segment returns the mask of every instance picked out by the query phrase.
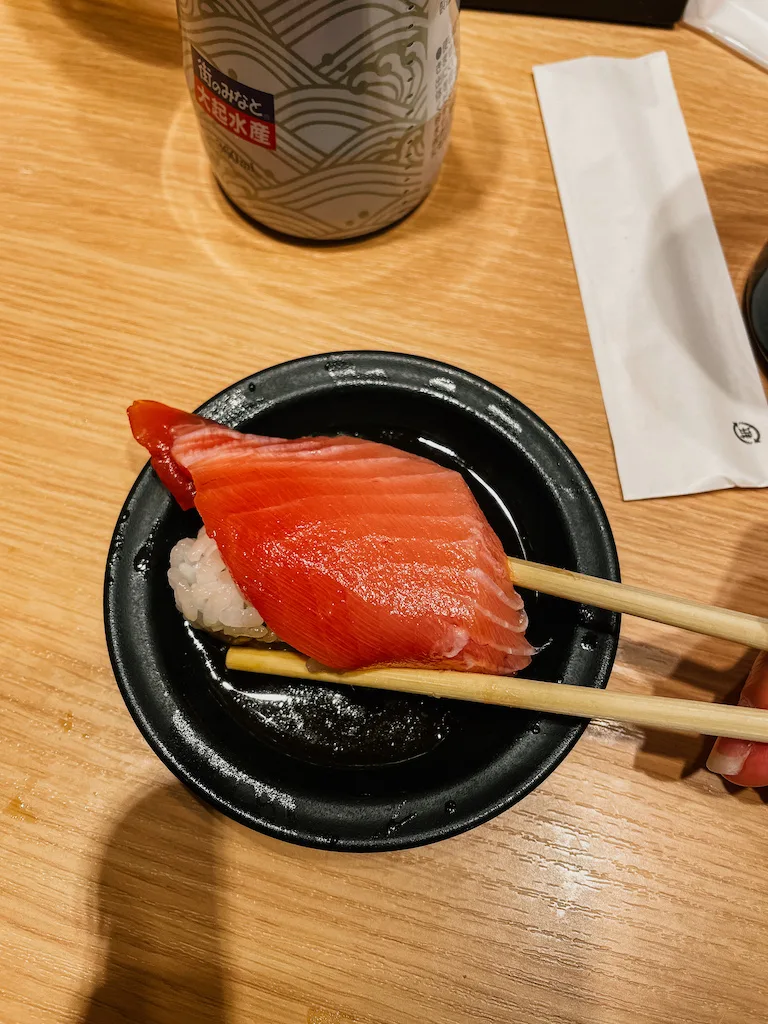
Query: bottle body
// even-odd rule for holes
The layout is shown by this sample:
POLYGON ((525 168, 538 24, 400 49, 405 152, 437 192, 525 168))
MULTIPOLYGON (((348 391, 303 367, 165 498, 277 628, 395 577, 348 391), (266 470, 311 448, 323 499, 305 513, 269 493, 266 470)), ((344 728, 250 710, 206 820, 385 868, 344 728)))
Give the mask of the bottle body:
POLYGON ((303 238, 332 241, 367 234, 397 221, 420 203, 436 180, 448 142, 458 62, 458 0, 387 0, 375 3, 353 0, 178 0, 187 82, 215 177, 231 200, 249 216, 275 230, 303 238))

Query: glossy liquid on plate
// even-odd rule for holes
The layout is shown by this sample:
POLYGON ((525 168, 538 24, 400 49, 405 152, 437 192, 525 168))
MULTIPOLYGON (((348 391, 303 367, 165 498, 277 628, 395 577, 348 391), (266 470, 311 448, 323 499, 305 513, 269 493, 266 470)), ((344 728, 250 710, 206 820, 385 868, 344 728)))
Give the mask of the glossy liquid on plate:
POLYGON ((230 677, 217 680, 216 694, 232 715, 256 737, 285 753, 314 764, 344 768, 377 766, 398 763, 416 758, 434 749, 449 732, 451 714, 434 699, 411 697, 395 693, 373 693, 363 689, 256 676, 243 681, 234 672, 230 677))

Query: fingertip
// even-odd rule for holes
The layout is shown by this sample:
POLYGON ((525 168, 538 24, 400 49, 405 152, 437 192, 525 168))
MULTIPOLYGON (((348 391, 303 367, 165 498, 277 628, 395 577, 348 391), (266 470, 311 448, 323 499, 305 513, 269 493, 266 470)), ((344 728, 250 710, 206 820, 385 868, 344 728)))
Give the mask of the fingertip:
POLYGON ((727 778, 731 781, 742 771, 750 751, 750 744, 744 744, 745 750, 732 750, 722 749, 722 744, 718 741, 713 748, 707 760, 706 765, 709 771, 727 778))

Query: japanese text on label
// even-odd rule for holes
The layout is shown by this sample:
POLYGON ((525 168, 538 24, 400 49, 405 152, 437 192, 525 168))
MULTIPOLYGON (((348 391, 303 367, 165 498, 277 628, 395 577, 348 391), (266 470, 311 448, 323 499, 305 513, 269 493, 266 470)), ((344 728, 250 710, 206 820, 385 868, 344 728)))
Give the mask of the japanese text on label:
POLYGON ((274 99, 272 95, 243 85, 215 68, 193 47, 192 53, 195 83, 195 99, 199 107, 226 130, 247 142, 274 150, 276 146, 274 115, 274 99))

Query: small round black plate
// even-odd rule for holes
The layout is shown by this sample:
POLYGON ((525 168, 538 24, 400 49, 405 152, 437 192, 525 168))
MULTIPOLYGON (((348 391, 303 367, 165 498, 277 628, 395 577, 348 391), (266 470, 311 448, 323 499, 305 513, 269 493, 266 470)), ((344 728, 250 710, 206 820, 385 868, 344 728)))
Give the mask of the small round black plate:
POLYGON ((768 364, 768 244, 761 252, 748 278, 744 293, 743 310, 746 323, 753 344, 766 364, 768 364))
MULTIPOLYGON (((166 576, 171 546, 200 527, 196 512, 182 512, 148 466, 138 477, 118 520, 108 557, 105 587, 105 622, 110 657, 126 704, 150 746, 181 780, 224 813, 264 833, 300 844, 351 851, 379 851, 410 847, 455 835, 502 812, 538 785, 572 748, 586 726, 583 720, 402 695, 293 683, 284 679, 226 672, 222 645, 189 629, 176 609, 166 576)), ((508 394, 457 368, 423 358, 380 352, 350 352, 313 356, 275 366, 233 385, 201 407, 200 413, 234 428, 278 436, 353 433, 425 455, 463 473, 508 553, 615 580, 620 576, 611 530, 595 492, 573 455, 542 421, 508 394)), ((543 647, 526 675, 592 687, 605 687, 617 648, 619 617, 537 594, 524 594, 530 617, 529 639, 543 647)))

